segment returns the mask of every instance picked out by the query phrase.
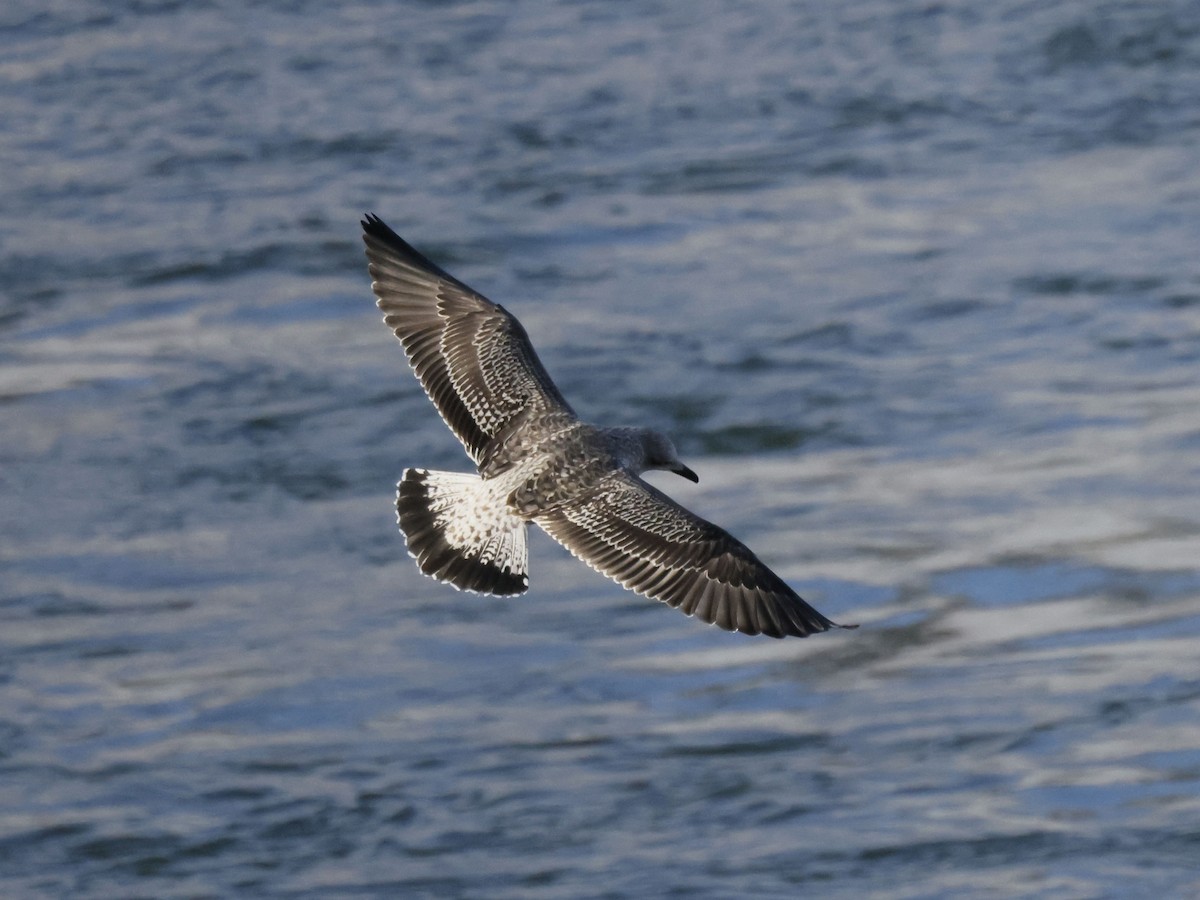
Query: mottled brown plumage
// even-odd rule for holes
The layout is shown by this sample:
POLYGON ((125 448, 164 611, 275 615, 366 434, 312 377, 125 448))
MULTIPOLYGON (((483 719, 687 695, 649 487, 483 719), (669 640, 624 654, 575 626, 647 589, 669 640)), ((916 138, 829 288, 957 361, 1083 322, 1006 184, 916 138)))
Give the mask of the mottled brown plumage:
POLYGON ((362 221, 373 289, 386 322, 400 340, 422 386, 475 463, 479 476, 407 469, 397 491, 398 521, 421 571, 464 590, 504 595, 522 593, 528 586, 525 529, 532 520, 581 560, 624 586, 726 630, 777 637, 804 636, 837 626, 806 603, 734 536, 690 512, 638 476, 647 469, 664 469, 697 481, 666 436, 646 429, 600 428, 580 421, 549 377, 517 319, 419 254, 374 215, 362 221))

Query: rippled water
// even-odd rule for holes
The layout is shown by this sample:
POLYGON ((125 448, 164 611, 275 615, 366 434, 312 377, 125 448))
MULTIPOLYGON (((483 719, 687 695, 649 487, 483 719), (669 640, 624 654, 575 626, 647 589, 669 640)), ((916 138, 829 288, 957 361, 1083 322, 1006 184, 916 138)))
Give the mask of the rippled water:
POLYGON ((1194 3, 449 3, 14 3, 0 12, 0 895, 18 897, 1188 896, 1200 890, 1200 13, 1194 3), (593 420, 668 429, 702 483, 657 478, 674 496, 735 532, 826 614, 862 629, 784 643, 725 634, 622 591, 535 537, 529 595, 509 601, 460 595, 419 576, 394 528, 391 486, 405 465, 467 468, 374 310, 357 230, 371 209, 462 277, 518 314, 573 406, 593 420))

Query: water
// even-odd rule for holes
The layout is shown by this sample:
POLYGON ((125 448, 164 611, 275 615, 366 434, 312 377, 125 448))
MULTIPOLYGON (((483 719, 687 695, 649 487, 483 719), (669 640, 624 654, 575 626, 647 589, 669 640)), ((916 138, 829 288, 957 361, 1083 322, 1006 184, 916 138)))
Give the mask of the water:
POLYGON ((690 3, 15 3, 0 11, 0 678, 0 894, 9 897, 1132 897, 1200 894, 1200 160, 1200 11, 1193 3, 690 3), (567 397, 592 420, 668 429, 702 482, 656 481, 745 540, 822 611, 861 630, 784 643, 727 635, 622 591, 535 537, 530 595, 508 601, 459 595, 419 576, 394 529, 391 486, 405 465, 466 468, 373 309, 356 224, 369 209, 520 316, 567 397))

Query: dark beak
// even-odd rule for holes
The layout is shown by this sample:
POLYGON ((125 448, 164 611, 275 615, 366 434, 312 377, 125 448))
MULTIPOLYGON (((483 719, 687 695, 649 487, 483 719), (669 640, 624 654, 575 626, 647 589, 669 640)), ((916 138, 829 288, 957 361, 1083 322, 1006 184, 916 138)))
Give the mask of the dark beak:
POLYGON ((699 479, 697 474, 687 466, 681 463, 676 467, 670 470, 695 483, 699 483, 699 479))

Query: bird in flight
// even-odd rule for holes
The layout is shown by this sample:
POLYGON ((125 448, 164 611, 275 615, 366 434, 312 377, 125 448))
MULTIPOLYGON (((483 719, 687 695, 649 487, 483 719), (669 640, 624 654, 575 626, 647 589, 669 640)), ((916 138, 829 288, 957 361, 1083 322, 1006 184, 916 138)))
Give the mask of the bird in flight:
POLYGON ((423 388, 475 464, 477 475, 407 468, 397 488, 398 524, 421 571, 459 589, 489 595, 518 595, 528 590, 526 527, 532 521, 582 561, 625 587, 720 628, 755 635, 803 637, 839 626, 814 609, 735 537, 680 505, 639 477, 646 469, 666 470, 698 482, 666 435, 644 428, 602 428, 581 421, 547 374, 518 319, 418 253, 379 218, 368 214, 361 223, 374 293, 385 322, 398 337, 423 388))

